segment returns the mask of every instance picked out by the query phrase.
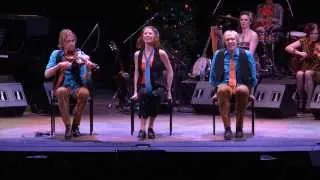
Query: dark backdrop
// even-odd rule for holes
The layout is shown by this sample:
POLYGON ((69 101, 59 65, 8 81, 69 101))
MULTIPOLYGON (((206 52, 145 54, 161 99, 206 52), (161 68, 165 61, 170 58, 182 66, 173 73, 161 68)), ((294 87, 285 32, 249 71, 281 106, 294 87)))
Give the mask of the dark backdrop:
MULTIPOLYGON (((102 2, 95 1, 71 2, 67 5, 65 1, 35 2, 30 1, 26 2, 11 1, 6 5, 1 5, 0 9, 3 14, 9 13, 24 14, 35 14, 47 17, 50 21, 49 32, 47 39, 43 44, 45 48, 45 55, 38 61, 38 65, 35 71, 39 71, 41 77, 44 66, 47 62, 49 54, 57 45, 58 32, 63 28, 67 27, 72 29, 77 33, 79 41, 79 45, 82 45, 92 31, 94 26, 98 23, 100 32, 100 39, 97 38, 97 31, 95 31, 89 39, 84 49, 95 58, 93 60, 101 66, 101 70, 95 74, 95 78, 96 84, 103 87, 114 88, 113 77, 117 71, 116 64, 115 53, 110 50, 108 43, 110 40, 114 41, 120 50, 120 57, 130 73, 132 62, 132 55, 137 34, 131 38, 133 39, 124 44, 122 42, 156 12, 161 10, 157 5, 159 1, 155 0, 145 1, 147 0, 125 1, 108 1, 102 2), (153 6, 148 10, 144 9, 146 4, 153 6)), ((285 16, 284 23, 288 31, 293 30, 302 30, 302 25, 309 21, 320 21, 316 11, 312 11, 313 7, 319 7, 319 1, 314 0, 304 1, 296 0, 298 1, 288 0, 291 4, 294 15, 292 18, 289 12, 287 1, 275 1, 281 3, 285 10, 285 16)), ((197 6, 197 14, 194 18, 196 25, 196 30, 199 35, 199 45, 193 50, 195 54, 201 54, 207 38, 210 25, 215 23, 216 19, 211 15, 219 1, 213 0, 193 1, 197 6)), ((237 17, 241 10, 250 10, 255 11, 255 6, 263 0, 245 0, 241 1, 235 0, 222 0, 216 12, 216 15, 223 15, 230 14, 237 17)), ((171 8, 171 2, 168 0, 166 8, 171 8)), ((179 1, 191 4, 190 1, 179 1)), ((198 58, 195 55, 194 59, 198 58)))

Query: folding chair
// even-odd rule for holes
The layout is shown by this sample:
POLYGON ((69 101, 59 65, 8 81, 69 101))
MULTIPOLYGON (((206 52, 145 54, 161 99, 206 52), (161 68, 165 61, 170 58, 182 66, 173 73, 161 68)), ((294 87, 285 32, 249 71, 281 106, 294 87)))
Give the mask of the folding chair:
MULTIPOLYGON (((133 135, 134 131, 134 124, 135 110, 135 106, 137 101, 135 100, 131 100, 131 106, 130 110, 131 116, 131 135, 133 135)), ((172 100, 170 101, 166 103, 164 103, 168 106, 169 112, 169 123, 170 137, 172 134, 172 107, 173 109, 172 104, 172 100)))
MULTIPOLYGON (((55 123, 56 111, 56 107, 58 107, 58 100, 56 96, 54 95, 53 90, 53 84, 51 83, 46 83, 45 86, 50 86, 45 88, 46 89, 50 89, 49 96, 50 94, 50 107, 51 125, 51 136, 53 136, 55 132, 55 123)), ((90 94, 88 99, 89 109, 90 128, 90 135, 92 135, 93 131, 93 95, 91 87, 89 90, 90 94)), ((74 109, 73 108, 76 104, 77 103, 75 99, 71 97, 70 96, 69 102, 70 110, 74 109)))
MULTIPOLYGON (((252 119, 251 128, 252 134, 254 137, 255 129, 255 107, 254 105, 255 99, 254 95, 249 95, 249 100, 248 98, 249 105, 251 108, 251 121, 252 119)), ((214 95, 212 99, 213 103, 213 108, 212 112, 213 120, 213 135, 215 135, 215 122, 216 124, 215 119, 216 119, 215 117, 216 115, 215 110, 215 106, 217 106, 217 104, 216 104, 218 100, 216 95, 214 95)), ((235 105, 234 103, 236 102, 231 102, 231 105, 235 105)))

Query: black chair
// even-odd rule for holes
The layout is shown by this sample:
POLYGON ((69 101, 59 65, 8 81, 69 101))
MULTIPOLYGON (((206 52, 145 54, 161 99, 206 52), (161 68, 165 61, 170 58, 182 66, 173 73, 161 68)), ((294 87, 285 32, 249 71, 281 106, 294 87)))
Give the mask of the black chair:
MULTIPOLYGON (((53 92, 53 88, 52 83, 49 83, 49 86, 51 86, 50 95, 50 107, 51 125, 51 131, 50 135, 53 136, 55 132, 55 124, 56 110, 58 107, 58 100, 56 96, 55 96, 53 92)), ((93 131, 93 97, 92 88, 89 89, 90 94, 88 99, 89 109, 90 129, 90 135, 92 135, 93 131)), ((70 97, 69 101, 70 111, 72 111, 72 110, 76 104, 76 99, 70 97)), ((48 87, 48 82, 47 85, 48 87)))
MULTIPOLYGON (((130 110, 131 118, 131 135, 133 135, 134 131, 134 124, 135 110, 135 106, 137 101, 135 100, 131 100, 131 106, 130 110)), ((169 125, 170 137, 172 134, 172 108, 173 108, 172 104, 172 100, 169 101, 165 103, 162 103, 162 105, 166 105, 168 107, 169 111, 169 125)))
MULTIPOLYGON (((255 129, 255 107, 254 105, 255 99, 254 95, 249 95, 249 100, 248 98, 249 105, 251 108, 251 121, 252 119, 251 128, 252 134, 254 137, 255 129)), ((212 99, 213 103, 213 109, 212 113, 213 117, 213 135, 215 135, 215 123, 216 123, 215 121, 216 117, 215 119, 216 113, 215 108, 217 105, 217 100, 218 100, 216 95, 214 95, 212 99)), ((235 102, 232 102, 231 103, 234 107, 235 103, 234 105, 235 102)))

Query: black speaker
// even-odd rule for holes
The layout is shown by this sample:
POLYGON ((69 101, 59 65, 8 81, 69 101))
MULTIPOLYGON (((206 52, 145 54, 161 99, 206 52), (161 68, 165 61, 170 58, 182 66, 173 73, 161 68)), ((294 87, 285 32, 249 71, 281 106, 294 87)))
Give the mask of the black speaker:
POLYGON ((317 85, 314 90, 310 104, 310 109, 312 113, 316 119, 320 119, 320 85, 317 85))
POLYGON ((212 100, 213 99, 211 99, 214 94, 214 87, 211 85, 210 85, 208 81, 199 81, 196 85, 192 96, 191 103, 192 106, 196 112, 201 113, 212 113, 212 111, 216 111, 214 112, 218 113, 218 109, 215 105, 213 108, 212 100))
POLYGON ((3 116, 21 116, 24 112, 26 108, 28 105, 24 91, 22 86, 21 83, 11 82, 13 83, 0 83, 0 110, 1 108, 0 115, 3 116))
POLYGON ((258 85, 254 94, 256 99, 255 104, 255 111, 257 116, 274 117, 284 117, 295 116, 297 113, 297 103, 294 97, 296 90, 296 86, 293 84, 267 84, 262 83, 258 85))

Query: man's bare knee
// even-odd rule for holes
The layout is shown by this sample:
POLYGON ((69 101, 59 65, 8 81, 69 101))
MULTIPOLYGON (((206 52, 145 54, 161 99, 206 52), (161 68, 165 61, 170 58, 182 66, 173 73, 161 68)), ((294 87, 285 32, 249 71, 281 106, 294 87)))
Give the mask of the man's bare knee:
POLYGON ((236 92, 236 94, 243 95, 249 95, 249 91, 248 87, 244 85, 239 85, 241 86, 237 87, 236 92))
POLYGON ((79 99, 80 98, 85 98, 89 97, 89 93, 90 94, 88 89, 83 87, 81 87, 78 92, 79 99))
POLYGON ((56 89, 55 94, 55 95, 59 97, 60 96, 68 95, 69 91, 67 88, 63 87, 60 87, 56 89))

